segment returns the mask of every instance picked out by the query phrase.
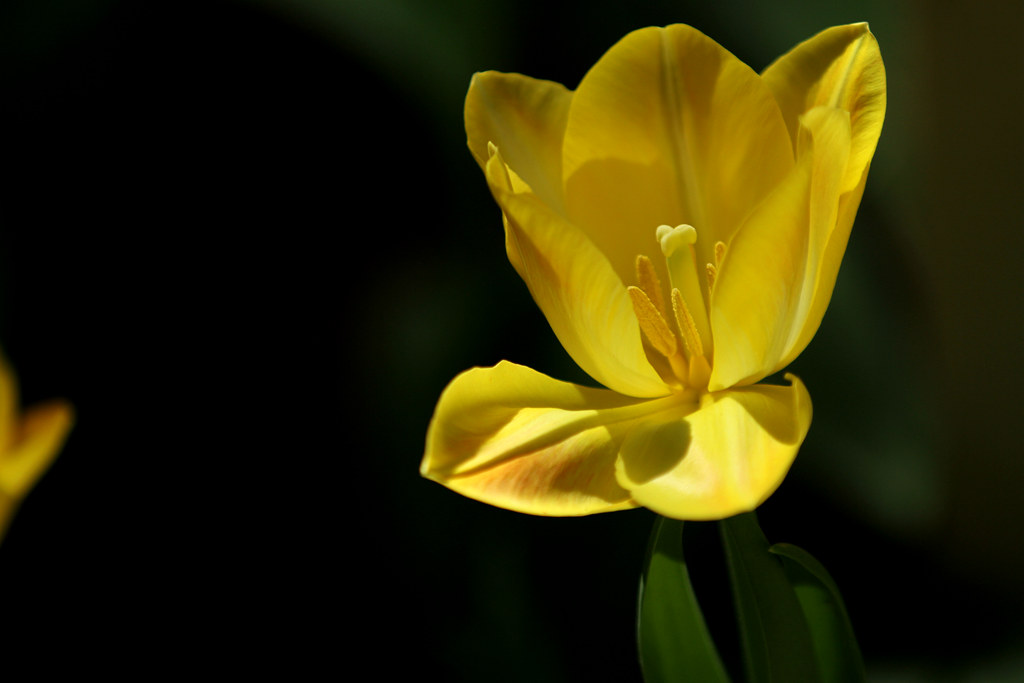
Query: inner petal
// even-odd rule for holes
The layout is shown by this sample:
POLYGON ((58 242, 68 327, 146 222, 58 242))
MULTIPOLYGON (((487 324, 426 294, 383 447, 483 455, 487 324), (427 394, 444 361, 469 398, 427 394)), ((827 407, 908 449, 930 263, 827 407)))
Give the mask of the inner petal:
POLYGON ((582 369, 604 386, 629 396, 648 397, 663 395, 669 391, 647 360, 631 303, 621 280, 612 270, 606 258, 575 225, 569 223, 530 192, 518 193, 498 149, 488 162, 487 175, 492 191, 505 216, 506 248, 510 261, 522 278, 563 346, 582 369))
POLYGON ((740 220, 778 182, 793 163, 791 142, 775 100, 753 71, 699 31, 679 24, 664 29, 650 28, 632 32, 610 50, 588 73, 573 96, 566 127, 562 166, 568 216, 585 231, 605 254, 624 281, 631 275, 633 255, 648 251, 649 238, 642 226, 689 222, 707 232, 698 249, 698 263, 711 262, 714 242, 727 241, 740 220))

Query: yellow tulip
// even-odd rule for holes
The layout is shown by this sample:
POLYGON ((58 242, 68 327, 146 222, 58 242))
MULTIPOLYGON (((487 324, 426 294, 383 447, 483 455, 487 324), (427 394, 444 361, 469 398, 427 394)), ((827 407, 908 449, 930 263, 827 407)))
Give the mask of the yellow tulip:
POLYGON ((463 372, 443 391, 429 428, 421 473, 466 496, 508 509, 540 515, 579 515, 643 506, 669 518, 716 520, 755 508, 775 491, 787 473, 811 423, 811 399, 801 380, 786 374, 789 385, 756 384, 789 364, 810 342, 828 305, 882 125, 886 100, 884 70, 876 41, 865 23, 831 28, 792 49, 759 75, 701 32, 684 25, 640 29, 622 39, 586 74, 575 93, 556 83, 492 71, 474 75, 464 108, 468 143, 504 216, 507 255, 570 356, 606 390, 564 383, 510 362, 463 372))
POLYGON ((0 354, 0 540, 4 536, 9 524, 22 500, 49 466, 61 448, 73 422, 73 410, 68 403, 58 400, 32 407, 23 415, 19 415, 17 383, 13 373, 5 359, 0 354))

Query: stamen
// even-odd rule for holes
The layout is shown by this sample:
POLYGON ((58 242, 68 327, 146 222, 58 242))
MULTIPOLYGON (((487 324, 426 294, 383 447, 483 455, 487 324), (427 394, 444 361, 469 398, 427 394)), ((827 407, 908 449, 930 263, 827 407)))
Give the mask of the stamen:
POLYGON ((726 247, 725 243, 721 241, 717 241, 714 246, 714 252, 715 264, 716 268, 720 268, 726 252, 726 247))
POLYGON ((676 337, 662 315, 643 289, 631 285, 627 290, 631 298, 633 305, 641 330, 654 348, 666 358, 670 358, 676 354, 678 346, 676 337))
POLYGON ((726 249, 725 243, 721 241, 717 241, 714 246, 714 264, 710 263, 706 263, 706 274, 708 287, 709 299, 714 286, 715 281, 725 255, 726 249))
POLYGON ((660 282, 652 262, 649 258, 641 254, 637 256, 635 265, 638 283, 640 288, 646 293, 658 312, 664 315, 665 307, 660 282))
POLYGON ((703 346, 694 321, 679 289, 673 288, 671 295, 674 313, 689 360, 698 356, 703 356, 703 346))

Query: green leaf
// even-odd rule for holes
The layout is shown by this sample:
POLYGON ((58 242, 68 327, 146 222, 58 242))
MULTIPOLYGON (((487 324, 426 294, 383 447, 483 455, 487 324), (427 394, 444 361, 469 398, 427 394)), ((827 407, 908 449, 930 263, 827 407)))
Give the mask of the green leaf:
POLYGON ((822 681, 817 665, 811 634, 800 603, 779 558, 769 552, 769 545, 753 512, 722 520, 720 526, 735 602, 748 683, 812 683, 822 681))
POLYGON ((822 679, 828 683, 863 683, 865 676, 864 665, 855 635, 838 588, 824 566, 803 549, 789 544, 781 543, 771 546, 770 552, 780 557, 784 568, 809 625, 814 647, 822 674, 822 679))
POLYGON ((709 634, 691 584, 682 549, 683 522, 657 517, 649 543, 644 571, 641 578, 638 604, 637 635, 641 667, 645 683, 682 683, 686 682, 729 683, 727 675, 709 634))

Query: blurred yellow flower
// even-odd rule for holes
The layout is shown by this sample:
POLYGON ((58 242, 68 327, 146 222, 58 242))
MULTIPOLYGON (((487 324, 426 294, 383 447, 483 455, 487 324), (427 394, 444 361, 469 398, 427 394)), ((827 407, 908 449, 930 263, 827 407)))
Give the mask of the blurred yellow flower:
POLYGON ((73 409, 67 402, 57 400, 33 407, 23 414, 19 414, 17 381, 7 361, 0 354, 0 539, 1 541, 21 501, 45 471, 61 448, 73 422, 73 409))
POLYGON ((578 515, 642 506, 676 519, 718 519, 755 508, 780 485, 811 423, 811 402, 803 383, 788 374, 789 386, 755 384, 791 363, 815 334, 828 304, 885 115, 885 73, 876 42, 866 23, 830 28, 793 49, 759 75, 701 32, 684 25, 641 29, 624 37, 587 73, 576 91, 517 74, 479 73, 473 78, 464 108, 468 143, 503 214, 508 257, 570 356, 606 390, 563 383, 511 362, 470 370, 456 377, 442 394, 429 428, 421 473, 467 496, 508 509, 542 515, 578 515))

